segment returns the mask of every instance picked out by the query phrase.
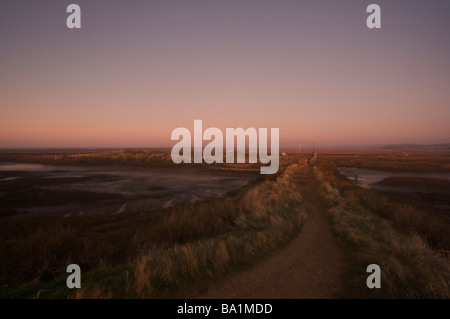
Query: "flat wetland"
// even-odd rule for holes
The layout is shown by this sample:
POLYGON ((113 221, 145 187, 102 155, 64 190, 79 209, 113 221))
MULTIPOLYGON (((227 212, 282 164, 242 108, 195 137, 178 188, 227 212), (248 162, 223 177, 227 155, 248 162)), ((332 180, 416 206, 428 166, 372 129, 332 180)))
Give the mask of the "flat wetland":
POLYGON ((337 151, 324 151, 320 152, 320 158, 328 159, 334 162, 339 169, 340 173, 356 185, 379 192, 394 200, 407 203, 440 215, 450 220, 450 151, 387 150, 363 150, 359 151, 351 150, 346 151, 341 150, 337 151))
MULTIPOLYGON (((273 175, 260 175, 260 164, 193 164, 175 165, 170 161, 170 150, 0 150, 0 298, 162 298, 194 296, 215 284, 217 279, 243 269, 249 269, 294 239, 311 217, 304 204, 311 202, 310 192, 322 195, 324 216, 334 212, 332 225, 335 236, 361 234, 354 238, 358 243, 364 237, 369 247, 394 247, 385 243, 387 234, 401 234, 395 245, 410 245, 428 262, 421 271, 434 274, 434 269, 447 269, 450 245, 448 235, 450 227, 450 151, 334 150, 319 150, 317 163, 293 165, 311 157, 311 153, 299 154, 288 150, 280 158, 280 171, 273 175), (77 292, 69 291, 65 285, 67 264, 78 263, 83 270, 85 287, 77 292), (354 225, 354 213, 385 221, 386 234, 371 225, 354 225), (309 178, 317 178, 315 182, 300 179, 310 170, 309 178), (328 203, 326 198, 332 195, 337 197, 328 203), (371 238, 367 233, 367 228, 373 231, 371 238), (325 173, 311 174, 318 169, 325 173), (330 192, 323 199, 324 190, 330 192)), ((425 286, 396 274, 392 279, 391 296, 418 296, 425 286), (414 293, 397 289, 414 286, 414 293)), ((424 291, 423 297, 448 296, 448 291, 442 292, 442 282, 436 279, 433 287, 440 287, 437 293, 424 291)), ((366 262, 364 250, 356 255, 355 246, 350 246, 351 260, 366 262)), ((386 260, 390 255, 380 248, 372 256, 386 260)), ((418 262, 402 255, 398 262, 410 265, 418 262)), ((360 290, 341 292, 345 296, 359 295, 360 290)), ((448 277, 446 272, 443 276, 446 286, 448 277)), ((361 218, 365 223, 373 219, 361 218)))
POLYGON ((0 216, 22 216, 29 215, 38 216, 51 215, 70 216, 75 215, 118 214, 127 211, 133 212, 171 206, 185 202, 193 202, 222 196, 247 184, 252 178, 250 174, 222 174, 187 168, 160 168, 124 167, 107 165, 97 166, 64 166, 33 164, 0 163, 0 216))

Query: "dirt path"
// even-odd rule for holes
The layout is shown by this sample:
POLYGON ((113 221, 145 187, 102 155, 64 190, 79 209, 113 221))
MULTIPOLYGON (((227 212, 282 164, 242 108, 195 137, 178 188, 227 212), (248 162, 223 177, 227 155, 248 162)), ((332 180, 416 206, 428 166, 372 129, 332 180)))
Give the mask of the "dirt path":
POLYGON ((234 274, 220 282, 199 298, 334 298, 342 289, 341 280, 345 266, 344 256, 334 237, 326 215, 327 207, 319 200, 318 191, 319 184, 313 176, 312 169, 308 167, 301 170, 295 177, 299 190, 302 195, 308 215, 303 228, 300 233, 289 245, 278 251, 251 269, 240 273, 234 274))

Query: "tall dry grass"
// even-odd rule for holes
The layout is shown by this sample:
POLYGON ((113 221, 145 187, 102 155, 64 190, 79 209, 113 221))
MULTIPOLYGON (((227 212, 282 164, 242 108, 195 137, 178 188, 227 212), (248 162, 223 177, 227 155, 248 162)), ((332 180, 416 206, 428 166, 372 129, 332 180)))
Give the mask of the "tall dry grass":
POLYGON ((132 286, 136 297, 143 297, 186 296, 186 291, 193 287, 201 287, 201 284, 210 281, 234 268, 250 264, 291 239, 299 231, 305 216, 302 205, 300 195, 295 190, 292 180, 295 168, 291 167, 274 181, 267 181, 248 190, 238 202, 225 209, 234 211, 235 223, 227 232, 221 236, 176 245, 163 249, 159 248, 151 249, 139 256, 133 264, 135 268, 132 286))
POLYGON ((323 198, 334 206, 328 211, 335 233, 345 249, 351 265, 347 280, 350 288, 347 297, 384 298, 450 298, 450 264, 448 258, 431 247, 424 236, 412 230, 421 227, 415 223, 421 223, 423 219, 414 219, 418 215, 408 210, 402 212, 403 206, 390 206, 391 210, 381 215, 371 210, 372 205, 364 206, 358 192, 347 192, 337 189, 335 185, 341 185, 334 174, 331 166, 322 165, 320 170, 315 168, 316 178, 321 182, 323 198), (365 271, 367 266, 374 263, 379 265, 381 269, 381 289, 368 289, 365 282, 368 275, 365 271), (409 219, 396 227, 399 218, 409 219), (395 220, 383 217, 396 215, 395 220))
MULTIPOLYGON (((387 197, 370 190, 353 185, 347 179, 340 175, 338 170, 334 163, 327 161, 321 161, 317 167, 322 175, 323 187, 332 188, 326 193, 334 192, 348 199, 352 199, 356 203, 361 205, 376 214, 390 221, 395 228, 399 231, 408 234, 418 234, 433 248, 445 251, 450 251, 450 227, 449 222, 437 215, 422 210, 407 204, 388 199, 387 197)), ((328 195, 328 200, 332 200, 339 197, 328 195)))
POLYGON ((286 243, 299 232, 304 216, 301 196, 295 189, 292 178, 297 168, 293 166, 287 168, 275 178, 270 178, 244 188, 231 197, 136 214, 124 214, 113 216, 89 216, 69 218, 52 218, 3 221, 0 225, 6 231, 0 235, 4 240, 0 246, 0 296, 33 297, 48 298, 55 297, 106 298, 129 297, 148 298, 171 297, 200 290, 212 280, 229 271, 250 265, 279 246, 286 243), (68 293, 65 284, 65 269, 69 263, 79 264, 83 272, 82 287, 75 293, 68 293))

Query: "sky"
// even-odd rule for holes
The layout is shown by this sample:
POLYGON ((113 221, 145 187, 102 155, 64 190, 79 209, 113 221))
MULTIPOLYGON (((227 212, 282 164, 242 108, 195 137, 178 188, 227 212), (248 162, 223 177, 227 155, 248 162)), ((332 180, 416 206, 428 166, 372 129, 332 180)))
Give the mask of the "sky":
POLYGON ((177 0, 134 1, 100 0, 44 1, 2 0, 0 4, 0 148, 53 147, 170 147, 176 143, 170 139, 172 130, 184 126, 193 132, 193 121, 201 118, 204 127, 280 128, 280 146, 315 143, 324 146, 363 146, 405 143, 450 143, 450 18, 450 2, 437 0, 420 1, 410 0, 383 1, 341 0, 304 1, 298 0, 177 0), (81 29, 68 29, 66 8, 71 2, 81 6, 81 29), (368 29, 366 8, 372 2, 381 6, 381 29, 368 29))

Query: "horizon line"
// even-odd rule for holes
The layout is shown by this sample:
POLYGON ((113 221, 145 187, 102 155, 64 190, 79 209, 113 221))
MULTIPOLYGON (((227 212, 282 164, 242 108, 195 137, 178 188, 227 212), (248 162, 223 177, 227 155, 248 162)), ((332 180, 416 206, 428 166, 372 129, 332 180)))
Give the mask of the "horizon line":
MULTIPOLYGON (((57 146, 15 147, 0 147, 0 151, 19 150, 170 150, 173 146, 73 146, 75 147, 67 146, 57 146)), ((384 144, 351 145, 319 145, 304 147, 303 145, 300 149, 318 149, 316 150, 325 149, 375 149, 404 148, 431 147, 446 147, 450 150, 450 142, 445 143, 406 143, 384 144)), ((289 146, 281 147, 280 145, 280 149, 298 149, 298 146, 289 146)))

